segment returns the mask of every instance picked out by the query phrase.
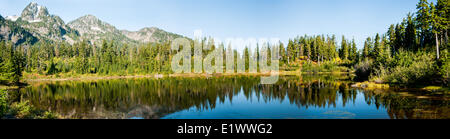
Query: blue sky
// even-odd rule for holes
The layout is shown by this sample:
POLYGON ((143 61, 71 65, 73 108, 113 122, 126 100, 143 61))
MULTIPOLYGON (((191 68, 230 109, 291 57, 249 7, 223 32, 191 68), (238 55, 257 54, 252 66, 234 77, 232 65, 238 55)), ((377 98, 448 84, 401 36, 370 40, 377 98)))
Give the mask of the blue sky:
POLYGON ((355 38, 360 49, 366 37, 379 33, 385 33, 390 24, 401 22, 408 12, 414 12, 418 0, 0 0, 0 12, 1 16, 14 15, 19 15, 28 3, 34 2, 47 7, 50 13, 60 16, 66 23, 86 14, 92 14, 120 29, 135 30, 145 27, 156 27, 193 38, 194 30, 202 30, 204 35, 221 38, 235 37, 244 38, 279 38, 284 42, 293 37, 301 35, 335 34, 340 39, 342 34, 349 38, 355 38))

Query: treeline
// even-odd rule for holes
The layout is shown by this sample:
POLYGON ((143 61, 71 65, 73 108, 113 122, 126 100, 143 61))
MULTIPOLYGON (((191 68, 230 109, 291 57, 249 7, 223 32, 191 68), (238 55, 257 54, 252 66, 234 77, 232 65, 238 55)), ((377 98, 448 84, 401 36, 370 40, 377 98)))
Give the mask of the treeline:
MULTIPOLYGON (((52 42, 40 41, 32 45, 29 44, 16 46, 9 41, 0 41, 0 60, 1 68, 0 75, 2 83, 9 82, 18 83, 23 72, 28 73, 37 73, 43 75, 55 75, 64 74, 68 76, 79 74, 119 75, 151 74, 158 73, 173 73, 171 66, 172 57, 183 49, 177 51, 171 50, 171 42, 155 43, 151 43, 133 46, 112 41, 108 41, 104 40, 100 45, 92 44, 86 41, 76 43, 71 45, 65 42, 56 43, 52 42)), ((233 51, 235 56, 234 61, 235 65, 238 54, 236 50, 226 49, 223 44, 216 45, 213 39, 205 38, 201 40, 190 40, 192 48, 192 60, 195 60, 194 51, 194 43, 200 43, 203 55, 202 60, 209 54, 217 49, 222 49, 224 68, 226 61, 226 55, 227 51, 233 51), (208 50, 202 49, 208 46, 212 47, 208 50)), ((259 46, 254 50, 245 49, 245 58, 246 72, 249 68, 249 55, 253 55, 252 50, 259 57, 259 46)), ((265 45, 264 48, 272 49, 271 45, 265 45)), ((269 59, 271 54, 269 51, 269 59)), ((194 68, 194 64, 190 67, 194 68)))
MULTIPOLYGON (((79 42, 72 45, 65 42, 54 42, 40 41, 32 45, 28 44, 16 46, 9 41, 0 41, 0 50, 1 76, 3 81, 19 82, 23 71, 27 73, 36 73, 45 75, 64 74, 72 75, 77 74, 125 75, 161 73, 173 73, 171 66, 172 57, 180 51, 171 50, 171 42, 142 44, 137 46, 131 46, 117 42, 104 40, 101 44, 92 44, 86 41, 79 42)), ((310 37, 306 36, 297 38, 289 42, 287 50, 282 43, 276 44, 259 44, 252 51, 247 46, 242 54, 230 48, 225 49, 224 44, 216 44, 212 38, 204 38, 200 40, 190 40, 192 46, 196 43, 201 45, 203 59, 209 54, 217 49, 222 49, 224 68, 226 63, 226 53, 230 51, 234 51, 234 65, 236 65, 237 57, 243 55, 245 60, 245 69, 248 73, 249 67, 249 58, 251 54, 259 58, 261 49, 268 49, 268 59, 272 58, 272 49, 279 49, 279 54, 280 66, 289 66, 299 60, 305 60, 316 61, 322 63, 325 61, 335 61, 339 62, 340 57, 346 60, 357 60, 359 57, 354 41, 350 42, 344 39, 342 43, 344 47, 340 49, 336 49, 335 36, 325 38, 323 35, 310 37), (202 48, 211 46, 211 49, 207 50, 202 48)), ((192 60, 195 59, 194 47, 191 48, 192 60)))
MULTIPOLYGON (((18 83, 23 72, 28 73, 37 73, 43 75, 61 75, 70 76, 81 74, 120 75, 150 74, 159 73, 173 73, 171 66, 172 57, 180 51, 171 50, 171 42, 155 43, 151 43, 133 46, 117 42, 104 40, 101 44, 92 44, 86 41, 79 42, 72 45, 65 42, 56 42, 40 41, 32 45, 28 44, 16 46, 10 42, 0 41, 0 50, 1 78, 2 82, 10 82, 18 83)), ((348 41, 343 35, 341 46, 337 45, 335 36, 305 36, 307 35, 289 41, 287 48, 281 42, 277 44, 259 44, 251 51, 249 47, 245 47, 242 54, 237 51, 230 48, 225 48, 223 44, 216 44, 212 38, 204 38, 200 40, 190 40, 192 47, 196 44, 200 44, 203 56, 200 60, 204 59, 208 55, 217 49, 221 49, 223 53, 223 63, 225 68, 227 63, 227 52, 233 51, 234 57, 233 61, 236 72, 237 59, 240 55, 245 61, 245 72, 249 71, 250 63, 249 58, 252 56, 260 57, 260 51, 264 49, 268 50, 268 59, 272 58, 272 49, 279 49, 279 53, 280 67, 299 69, 299 65, 309 64, 312 65, 327 65, 327 62, 335 64, 326 67, 335 67, 342 63, 357 63, 361 57, 354 40, 348 41), (208 46, 212 47, 208 50, 202 49, 208 46)), ((196 60, 194 47, 191 48, 192 60, 196 60)), ((259 72, 259 64, 257 64, 257 69, 259 72)), ((190 67, 194 68, 194 64, 190 67)))
POLYGON ((448 56, 448 48, 450 45, 448 41, 449 13, 449 0, 438 0, 436 4, 430 3, 426 0, 420 0, 417 6, 417 10, 416 14, 410 13, 405 17, 401 23, 391 25, 385 34, 380 35, 378 34, 373 38, 370 37, 366 39, 362 53, 364 60, 356 66, 356 72, 359 78, 364 79, 369 79, 378 82, 382 82, 404 84, 431 83, 432 84, 447 84, 449 76, 450 66, 450 60, 448 56))
POLYGON ((292 40, 289 40, 286 56, 282 61, 286 61, 286 63, 290 64, 297 61, 302 60, 307 60, 314 61, 319 63, 327 61, 346 62, 358 62, 360 55, 357 49, 356 44, 354 40, 350 41, 345 38, 345 36, 342 36, 342 40, 339 47, 337 44, 335 35, 329 36, 320 35, 316 36, 310 36, 304 35, 306 36, 301 36, 297 37, 292 40))
POLYGON ((20 82, 20 79, 22 75, 23 69, 24 64, 25 66, 25 60, 24 53, 14 47, 12 43, 10 42, 6 44, 5 41, 1 41, 0 44, 0 83, 2 84, 6 84, 10 81, 16 84, 20 82))
MULTIPOLYGON (((41 41, 33 45, 25 45, 15 46, 10 43, 3 41, 0 44, 1 61, 3 65, 16 65, 23 71, 30 73, 36 73, 50 75, 60 73, 87 74, 114 74, 145 73, 170 72, 170 63, 171 52, 169 43, 163 43, 147 44, 139 46, 129 46, 125 44, 103 41, 102 45, 92 45, 85 41, 70 45, 66 43, 52 43, 41 41)), ((10 78, 5 75, 13 70, 10 66, 2 66, 3 77, 10 78)))

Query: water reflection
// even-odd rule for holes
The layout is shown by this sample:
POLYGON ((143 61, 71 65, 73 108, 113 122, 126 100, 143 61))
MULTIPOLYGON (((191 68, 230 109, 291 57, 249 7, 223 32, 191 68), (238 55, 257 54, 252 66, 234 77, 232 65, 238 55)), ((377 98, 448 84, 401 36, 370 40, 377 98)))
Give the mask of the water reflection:
POLYGON ((67 118, 207 118, 334 118, 433 118, 439 118, 450 119, 448 96, 443 94, 432 94, 397 92, 386 90, 380 90, 364 91, 351 88, 351 82, 346 80, 348 76, 314 75, 305 75, 301 76, 282 76, 276 84, 270 85, 260 85, 260 78, 256 76, 243 76, 199 77, 191 78, 175 77, 156 79, 125 79, 90 81, 72 81, 41 83, 36 83, 29 87, 21 89, 16 94, 18 100, 30 100, 33 105, 41 109, 50 110, 57 112, 67 118))

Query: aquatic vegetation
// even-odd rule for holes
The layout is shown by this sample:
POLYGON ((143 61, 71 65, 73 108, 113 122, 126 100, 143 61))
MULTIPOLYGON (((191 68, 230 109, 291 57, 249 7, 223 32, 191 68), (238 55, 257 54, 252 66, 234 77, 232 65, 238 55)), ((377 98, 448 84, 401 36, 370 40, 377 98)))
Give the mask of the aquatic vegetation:
POLYGON ((7 118, 29 119, 56 119, 61 117, 57 114, 50 111, 46 111, 40 110, 36 108, 31 104, 29 100, 22 101, 16 102, 11 102, 8 98, 7 94, 5 90, 0 90, 0 119, 7 118))
POLYGON ((390 87, 389 84, 381 84, 373 82, 369 82, 368 81, 364 82, 359 82, 352 85, 350 86, 357 88, 372 89, 388 89, 390 87))

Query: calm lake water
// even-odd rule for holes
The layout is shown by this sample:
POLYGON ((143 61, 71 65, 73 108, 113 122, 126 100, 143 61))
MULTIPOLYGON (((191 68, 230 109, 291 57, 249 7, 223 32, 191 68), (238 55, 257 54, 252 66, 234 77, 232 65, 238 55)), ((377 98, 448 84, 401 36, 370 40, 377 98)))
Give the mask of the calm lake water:
POLYGON ((68 81, 31 83, 31 86, 10 93, 15 95, 16 101, 28 100, 36 107, 43 110, 50 110, 58 113, 66 118, 110 118, 189 119, 238 119, 242 118, 251 119, 377 119, 415 119, 419 118, 434 119, 450 119, 450 96, 443 93, 409 92, 404 92, 389 90, 363 90, 350 87, 352 83, 347 76, 325 75, 304 75, 300 76, 281 76, 278 82, 272 85, 260 85, 260 77, 254 76, 190 77, 171 77, 156 79, 122 79, 91 81, 68 81))

